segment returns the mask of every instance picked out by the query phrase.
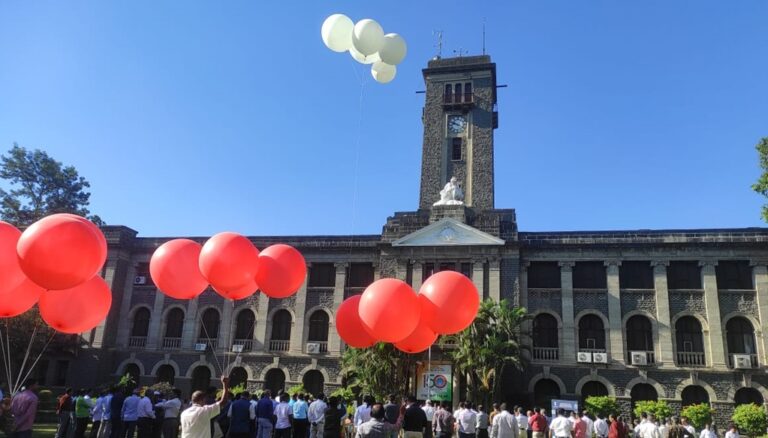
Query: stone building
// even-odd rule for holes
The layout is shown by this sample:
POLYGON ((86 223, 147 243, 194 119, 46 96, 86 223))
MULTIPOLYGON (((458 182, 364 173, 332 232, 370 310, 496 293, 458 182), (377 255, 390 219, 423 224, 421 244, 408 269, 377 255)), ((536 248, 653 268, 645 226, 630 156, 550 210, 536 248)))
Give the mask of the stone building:
MULTIPOLYGON (((233 303, 208 290, 192 301, 178 301, 157 292, 147 271, 152 251, 169 238, 138 238, 130 227, 106 226, 110 254, 103 274, 114 292, 114 305, 106 322, 88 335, 89 344, 70 366, 67 358, 49 358, 45 375, 51 383, 104 381, 129 372, 145 384, 167 379, 186 391, 207 386, 223 372, 254 387, 280 388, 302 383, 311 391, 331 390, 341 384, 339 359, 344 347, 334 330, 334 310, 347 297, 358 293, 379 277, 397 277, 417 288, 434 271, 455 269, 470 277, 484 298, 504 299, 528 309, 532 317, 526 328, 532 334, 529 363, 523 371, 505 376, 504 390, 509 401, 544 405, 553 397, 578 399, 593 394, 613 394, 627 410, 634 400, 666 399, 675 407, 708 400, 725 417, 736 403, 768 401, 768 344, 763 333, 768 317, 768 229, 744 229, 578 232, 518 232, 515 210, 494 207, 494 130, 499 126, 496 105, 496 67, 487 55, 432 60, 424 70, 425 92, 422 175, 418 210, 393 213, 378 235, 251 237, 259 249, 278 242, 293 245, 303 253, 309 266, 307 281, 292 298, 278 300, 259 295, 233 303), (464 194, 463 205, 433 205, 449 178, 456 176, 464 194)), ((454 397, 459 398, 463 384, 458 378, 454 397)))

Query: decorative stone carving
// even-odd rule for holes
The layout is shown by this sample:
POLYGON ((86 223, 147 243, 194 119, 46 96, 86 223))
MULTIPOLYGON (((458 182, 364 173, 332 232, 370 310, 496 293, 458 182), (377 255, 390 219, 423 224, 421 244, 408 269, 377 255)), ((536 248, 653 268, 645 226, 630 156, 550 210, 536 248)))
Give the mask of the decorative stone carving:
POLYGON ((703 290, 677 290, 669 292, 669 304, 671 317, 684 311, 689 311, 695 313, 704 318, 706 318, 706 307, 704 299, 704 294, 703 290))
POLYGON ((562 299, 560 290, 544 289, 528 289, 528 304, 529 312, 534 312, 540 310, 548 310, 556 313, 560 316, 562 307, 562 299))
POLYGON ((306 308, 308 310, 317 306, 322 306, 328 308, 333 308, 334 298, 334 293, 332 289, 328 290, 321 289, 319 290, 314 290, 311 288, 307 291, 306 308))
POLYGON ((279 307, 288 308, 290 309, 295 307, 296 296, 294 295, 287 298, 279 299, 269 298, 269 304, 268 311, 270 312, 274 309, 279 307))
POLYGON ((734 312, 740 312, 758 318, 758 314, 755 293, 754 291, 719 291, 719 298, 721 317, 734 312))
POLYGON ((656 313, 656 309, 655 290, 621 290, 621 305, 622 315, 623 315, 636 310, 642 310, 655 315, 656 313))
POLYGON ((433 206, 448 205, 463 205, 464 194, 462 189, 455 176, 453 176, 440 192, 440 200, 434 203, 433 206))
POLYGON ((596 310, 600 312, 604 315, 608 315, 608 305, 607 292, 604 290, 574 290, 574 314, 577 314, 585 310, 596 310))

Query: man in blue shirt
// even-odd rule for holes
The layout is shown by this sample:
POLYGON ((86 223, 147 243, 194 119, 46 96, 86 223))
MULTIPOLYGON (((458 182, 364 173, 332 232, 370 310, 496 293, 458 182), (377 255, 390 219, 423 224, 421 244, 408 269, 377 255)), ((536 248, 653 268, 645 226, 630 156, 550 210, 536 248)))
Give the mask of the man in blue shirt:
POLYGON ((227 415, 230 419, 229 430, 229 438, 250 438, 251 434, 251 426, 252 422, 255 418, 255 410, 250 401, 250 395, 246 390, 240 394, 238 399, 230 404, 227 415))
POLYGON ((123 424, 123 428, 122 430, 124 438, 133 438, 136 429, 138 418, 138 406, 141 399, 138 397, 139 389, 135 389, 132 395, 126 398, 121 409, 121 416, 123 424))
POLYGON ((294 428, 293 433, 294 438, 307 438, 308 424, 308 404, 306 403, 304 394, 299 393, 298 396, 298 400, 294 403, 293 410, 293 426, 294 428))
POLYGON ((273 414, 274 410, 270 390, 265 390, 262 395, 256 406, 255 416, 256 414, 257 438, 270 438, 273 427, 273 414))

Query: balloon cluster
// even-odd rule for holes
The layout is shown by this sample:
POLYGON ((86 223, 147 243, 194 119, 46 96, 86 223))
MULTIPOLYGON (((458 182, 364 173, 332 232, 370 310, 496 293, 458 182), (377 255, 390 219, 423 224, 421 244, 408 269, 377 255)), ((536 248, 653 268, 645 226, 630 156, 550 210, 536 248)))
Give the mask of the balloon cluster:
POLYGON ((393 80, 396 74, 396 65, 400 64, 406 55, 407 48, 404 39, 396 33, 385 34, 380 24, 371 19, 363 19, 354 24, 348 16, 341 14, 333 14, 326 19, 322 25, 321 34, 324 44, 333 51, 338 52, 349 51, 350 55, 358 62, 362 64, 371 64, 371 74, 378 83, 387 83, 393 80))
POLYGON ((156 286, 165 294, 175 299, 192 299, 202 293, 209 285, 219 294, 227 299, 238 300, 253 295, 258 289, 271 298, 285 298, 295 293, 304 281, 306 274, 306 263, 301 253, 289 245, 279 244, 269 246, 260 252, 247 237, 231 232, 223 232, 213 236, 202 245, 189 239, 175 239, 162 244, 153 254, 150 261, 150 275, 156 286))
POLYGON ((363 293, 346 299, 340 306, 336 314, 336 326, 338 334, 350 346, 356 348, 367 348, 378 342, 389 342, 402 351, 408 353, 417 353, 428 349, 436 340, 439 334, 455 334, 465 329, 472 323, 479 309, 479 298, 477 289, 470 279, 460 273, 449 271, 443 271, 430 276, 424 283, 417 294, 406 282, 395 279, 380 279, 369 286, 363 293))
POLYGON ((84 218, 73 214, 55 214, 43 218, 28 227, 23 233, 11 224, 0 222, 0 304, 0 317, 6 318, 20 315, 38 304, 41 316, 48 325, 57 331, 74 334, 94 329, 107 315, 112 304, 112 295, 109 286, 98 274, 107 258, 107 242, 102 232, 96 225, 84 218))

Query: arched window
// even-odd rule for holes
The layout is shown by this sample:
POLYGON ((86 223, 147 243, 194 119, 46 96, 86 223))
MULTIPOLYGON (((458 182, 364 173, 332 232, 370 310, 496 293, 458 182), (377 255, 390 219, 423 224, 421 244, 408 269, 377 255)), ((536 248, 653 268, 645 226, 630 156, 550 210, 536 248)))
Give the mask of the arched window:
POLYGON ((277 394, 279 390, 284 390, 286 377, 283 371, 276 368, 274 368, 269 370, 266 374, 265 379, 265 387, 270 390, 272 394, 277 394))
POLYGON ((633 386, 630 392, 631 411, 634 411, 635 405, 637 402, 644 401, 654 401, 658 400, 658 394, 656 390, 652 385, 644 383, 640 383, 633 386))
POLYGON ((556 399, 560 397, 560 387, 556 382, 550 379, 541 379, 534 385, 534 401, 536 406, 540 406, 547 407, 551 405, 551 400, 556 399))
POLYGON ((127 364, 124 371, 124 375, 130 376, 134 381, 137 386, 139 384, 140 374, 140 369, 138 365, 134 363, 129 363, 131 364, 127 364))
POLYGON ((248 374, 246 370, 242 367, 234 367, 231 371, 229 376, 231 388, 237 386, 241 384, 247 383, 248 378, 248 374))
POLYGON ((581 392, 582 399, 592 396, 608 396, 609 394, 608 390, 604 384, 598 381, 590 381, 585 383, 582 387, 581 392))
POLYGON ((709 403, 709 395, 703 387, 696 385, 691 385, 684 388, 681 395, 682 403, 680 404, 684 407, 691 405, 705 403, 709 403))
MULTIPOLYGON (((632 364, 632 352, 644 352, 653 353, 654 350, 652 326, 651 322, 647 317, 640 315, 635 315, 628 319, 626 323, 626 331, 628 363, 632 364)), ((653 354, 647 354, 647 363, 653 363, 653 354)))
POLYGON ((218 337, 220 321, 219 311, 213 308, 209 308, 203 313, 201 321, 201 326, 199 334, 199 338, 204 339, 215 339, 218 337))
POLYGON ((705 366, 704 349, 702 328, 700 322, 694 316, 684 316, 677 320, 675 324, 675 332, 677 353, 676 356, 678 366, 705 366))
POLYGON ((743 317, 735 317, 728 320, 726 325, 728 349, 730 354, 756 354, 754 331, 753 327, 749 320, 743 317))
POLYGON ((147 337, 149 329, 150 317, 150 312, 148 308, 143 307, 134 312, 133 325, 131 335, 133 337, 147 337))
POLYGON ((199 365, 193 370, 191 383, 192 391, 200 390, 203 391, 207 390, 210 385, 211 373, 210 369, 206 366, 199 365))
POLYGON ((602 319, 598 316, 593 314, 588 314, 579 319, 579 350, 590 350, 594 349, 599 350, 605 350, 606 346, 605 337, 605 331, 602 319))
POLYGON ((175 370, 172 366, 168 364, 164 364, 158 368, 156 375, 156 382, 166 382, 173 386, 175 377, 175 370))
POLYGON ((313 342, 327 342, 328 338, 329 324, 329 318, 327 313, 322 310, 317 310, 310 316, 309 325, 308 341, 313 342))
POLYGON ((167 313, 166 317, 165 338, 182 338, 184 319, 184 313, 182 309, 178 308, 173 308, 167 313))
POLYGON ((235 339, 240 340, 249 340, 253 338, 253 334, 255 323, 255 316, 252 310, 248 309, 244 309, 238 313, 236 320, 235 339))
POLYGON ((324 377, 320 371, 316 370, 311 370, 303 375, 302 381, 303 385, 309 394, 316 396, 323 392, 324 382, 324 377))
POLYGON ((270 351, 285 351, 289 350, 291 333, 292 317, 290 313, 285 309, 281 309, 274 314, 272 320, 272 328, 270 340, 270 351))
POLYGON ((743 387, 736 391, 734 399, 735 405, 738 406, 744 404, 755 404, 759 406, 763 406, 764 402, 763 396, 757 389, 749 387, 743 387))
POLYGON ((534 318, 533 327, 534 359, 543 360, 558 360, 559 356, 558 329, 558 323, 554 316, 545 313, 541 313, 534 318))

